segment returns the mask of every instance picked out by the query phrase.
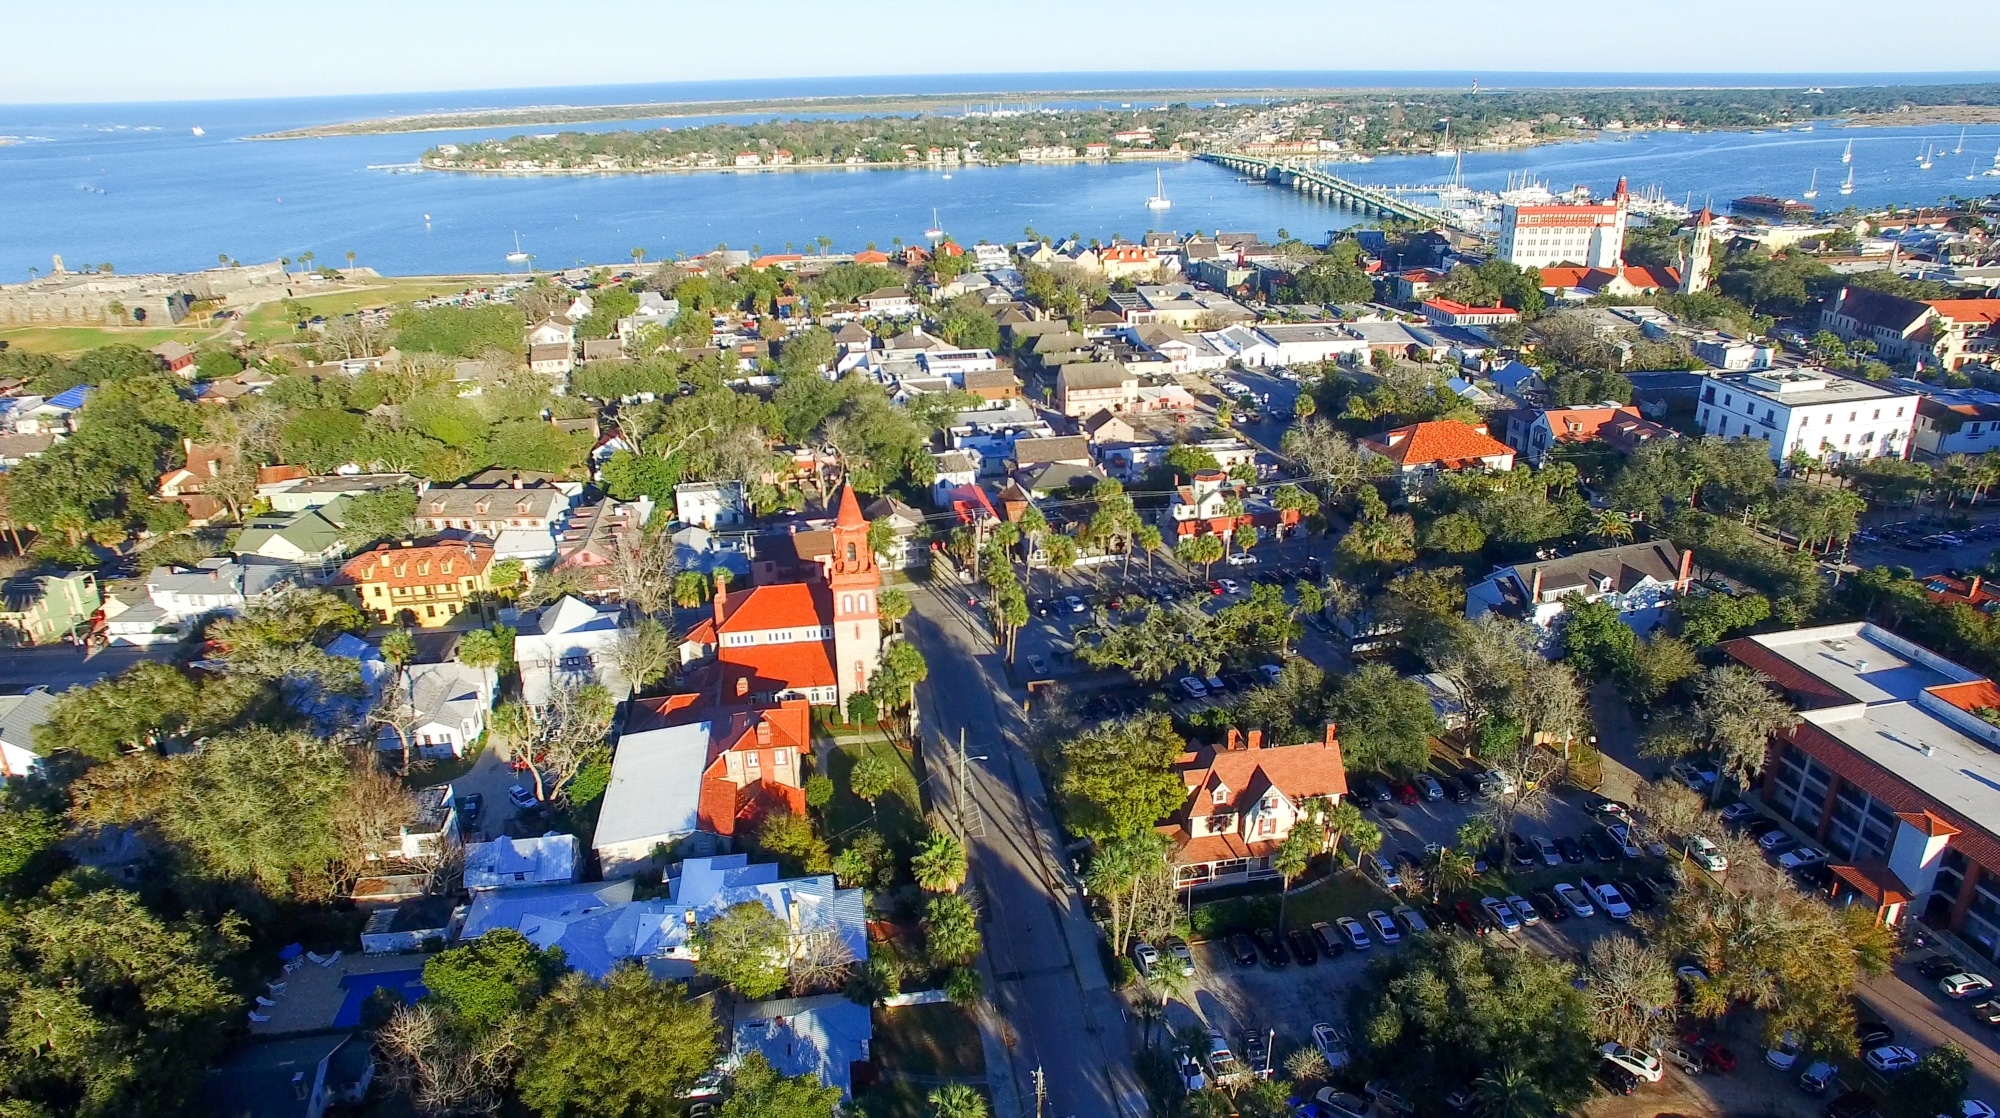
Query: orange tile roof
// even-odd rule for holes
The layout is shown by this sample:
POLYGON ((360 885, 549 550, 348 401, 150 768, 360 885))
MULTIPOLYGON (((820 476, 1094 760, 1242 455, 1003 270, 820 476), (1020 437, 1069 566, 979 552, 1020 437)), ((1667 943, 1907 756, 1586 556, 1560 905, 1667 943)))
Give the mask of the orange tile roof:
POLYGON ((711 768, 722 763, 723 754, 734 751, 780 748, 795 748, 804 753, 811 753, 811 723, 810 704, 804 699, 785 700, 777 706, 735 712, 726 723, 716 726, 709 753, 711 768), (760 741, 757 736, 759 724, 771 726, 769 739, 760 741))
POLYGON ((747 680, 747 694, 774 693, 786 690, 831 687, 837 683, 832 663, 831 641, 812 641, 782 644, 721 648, 717 654, 722 673, 720 694, 726 699, 736 695, 738 679, 747 680))
POLYGON ((830 623, 832 602, 822 589, 806 583, 782 583, 755 587, 727 594, 723 607, 724 619, 718 628, 722 634, 814 626, 830 623))
POLYGON ((1961 833, 1960 829, 1949 824, 1933 813, 1927 810, 1897 813, 1899 819, 1929 837, 1951 837, 1961 833))
POLYGON ((1512 448, 1494 439, 1481 428, 1454 420, 1438 420, 1417 423, 1375 435, 1363 440, 1363 445, 1378 454, 1404 466, 1437 464, 1450 465, 1472 462, 1483 458, 1514 454, 1512 448))
POLYGON ((2000 687, 1990 680, 1984 678, 1971 681, 1927 688, 1928 692, 1944 702, 1969 713, 1982 708, 2000 708, 2000 687))
POLYGON ((698 803, 698 827, 703 831, 727 837, 735 834, 739 829, 750 830, 769 813, 783 811, 804 816, 807 807, 802 789, 760 780, 740 788, 726 780, 708 778, 703 780, 698 803))
POLYGON ((1791 695, 1801 709, 1811 709, 1852 704, 1858 700, 1751 638, 1745 637, 1724 642, 1718 647, 1735 660, 1770 679, 1774 684, 1791 695))
POLYGON ((410 547, 387 544, 349 560, 341 568, 335 580, 336 585, 386 584, 394 587, 430 586, 454 582, 461 578, 482 576, 493 558, 493 547, 484 543, 466 542, 410 547))
POLYGON ((1834 865, 1829 867, 1831 874, 1857 894, 1879 907, 1907 903, 1911 899, 1884 861, 1875 860, 1867 863, 1834 865))
POLYGON ((1346 795, 1347 783, 1341 751, 1336 740, 1266 748, 1226 750, 1205 745, 1184 756, 1175 764, 1190 795, 1181 815, 1191 818, 1205 817, 1216 811, 1238 813, 1253 803, 1272 787, 1294 803, 1317 797, 1346 795), (1228 793, 1224 803, 1214 803, 1212 792, 1218 782, 1228 793))
POLYGON ((1982 323, 1991 326, 2000 321, 2000 299, 1962 299, 1928 301, 1928 305, 1941 316, 1956 322, 1982 323))
POLYGON ((1834 771, 1841 779, 1862 789, 1895 813, 1926 811, 1960 832, 1952 838, 1953 845, 1983 867, 2000 867, 2000 838, 1930 798, 1898 774, 1868 758, 1808 721, 1797 726, 1787 737, 1792 745, 1834 771))

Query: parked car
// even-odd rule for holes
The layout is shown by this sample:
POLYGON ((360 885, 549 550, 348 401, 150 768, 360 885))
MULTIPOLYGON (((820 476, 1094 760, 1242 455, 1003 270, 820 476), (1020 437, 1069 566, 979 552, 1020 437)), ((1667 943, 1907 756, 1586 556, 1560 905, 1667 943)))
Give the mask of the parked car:
POLYGON ((1707 1071, 1706 1060, 1691 1047, 1677 1041, 1668 1041, 1660 1048, 1660 1058, 1667 1063, 1680 1069, 1686 1074, 1697 1075, 1707 1071))
POLYGON ((1417 909, 1409 905, 1397 905, 1391 911, 1393 916, 1412 934, 1420 934, 1429 930, 1429 926, 1423 915, 1419 913, 1417 909))
POLYGON ((1074 595, 1068 595, 1063 598, 1063 605, 1070 614, 1080 614, 1086 612, 1086 604, 1081 597, 1074 595))
POLYGON ((1585 892, 1566 882, 1556 884, 1553 888, 1555 895, 1572 914, 1579 918, 1587 918, 1595 915, 1595 908, 1585 892))
POLYGON ((1785 1031, 1777 1043, 1767 1048, 1765 1052, 1765 1062, 1770 1066, 1779 1070, 1788 1070, 1794 1066, 1803 1046, 1802 1040, 1793 1032, 1785 1031))
POLYGON ((1368 950, 1372 945, 1372 941, 1367 931, 1359 921, 1351 917, 1343 916, 1336 919, 1336 924, 1345 938, 1349 947, 1354 950, 1368 950))
POLYGON ((1650 910, 1658 904, 1658 896, 1650 887, 1636 877, 1629 877, 1620 880, 1615 883, 1620 892, 1635 909, 1650 910))
POLYGON ((1597 882, 1585 877, 1584 882, 1586 889, 1611 919, 1621 921, 1629 920, 1632 910, 1615 885, 1608 882, 1597 882))
POLYGON ((1270 1078, 1273 1070, 1270 1064, 1270 1056, 1264 1035, 1255 1031, 1243 1034, 1240 1062, 1246 1071, 1258 1078, 1270 1078))
POLYGON ((1210 1029, 1208 1033, 1208 1051, 1206 1055, 1206 1062, 1212 1078, 1216 1080, 1223 1080, 1240 1073, 1242 1069, 1222 1033, 1210 1029))
POLYGON ((520 783, 509 786, 508 794, 510 802, 517 808, 524 811, 531 810, 540 806, 540 802, 533 792, 520 783))
POLYGON ((1605 832, 1617 847, 1622 856, 1629 859, 1636 859, 1642 856, 1642 851, 1633 837, 1630 828, 1623 824, 1613 824, 1605 827, 1605 832))
POLYGON ((1802 1090, 1814 1095, 1823 1094, 1831 1086, 1838 1076, 1838 1065, 1822 1060, 1813 1062, 1799 1077, 1798 1082, 1802 1090))
POLYGON ((1405 782, 1396 786, 1395 792, 1398 801, 1406 806, 1417 806, 1421 801, 1421 794, 1413 783, 1405 782))
POLYGON ((1790 846, 1793 842, 1790 836, 1781 830, 1774 830, 1759 837, 1757 841, 1760 848, 1767 852, 1775 852, 1790 846))
POLYGON ((1983 975, 1969 972, 1961 972, 1946 977, 1939 982, 1939 989, 1947 996, 1956 1000, 1962 1000, 1975 995, 1982 995, 1993 988, 1993 983, 1983 975))
POLYGON ((1569 918, 1570 914, 1568 909, 1554 898, 1548 891, 1538 890, 1529 894, 1529 900, 1537 913, 1545 919, 1555 922, 1563 921, 1569 918))
POLYGON ((1178 679, 1178 685, 1189 699, 1201 699, 1206 697, 1208 693, 1206 685, 1200 680, 1191 676, 1185 676, 1178 679))
POLYGON ((1562 861, 1562 857, 1553 840, 1544 835, 1537 834, 1531 837, 1531 841, 1543 865, 1550 867, 1559 866, 1562 861))
POLYGON ((1176 1068, 1183 1090, 1189 1094, 1197 1093, 1207 1088, 1207 1079, 1201 1065, 1186 1047, 1176 1048, 1174 1056, 1176 1068))
POLYGON ((1321 952, 1330 958, 1339 955, 1344 949, 1343 943, 1333 926, 1323 921, 1315 921, 1309 927, 1321 952))
POLYGON ((1600 830, 1584 835, 1584 841, 1588 843, 1593 856, 1599 863, 1610 863, 1618 861, 1622 856, 1620 846, 1606 833, 1600 830))
POLYGON ((1802 845, 1794 849, 1786 852, 1779 857, 1778 862, 1781 868, 1787 871, 1794 871, 1826 861, 1826 855, 1822 850, 1809 846, 1802 845))
POLYGON ((1169 967, 1185 977, 1191 977, 1197 972, 1188 944, 1178 936, 1170 936, 1164 941, 1163 952, 1169 967))
POLYGON ((1293 959, 1301 966, 1311 966, 1318 962, 1318 953, 1311 939, 1305 931, 1294 928, 1286 932, 1286 941, 1293 959))
POLYGON ((1376 937, 1385 944, 1395 944, 1401 940, 1401 932, 1388 912, 1378 909, 1367 912, 1367 919, 1372 926, 1376 937))
POLYGON ((1891 1043, 1895 1038, 1895 1030, 1884 1022, 1872 1020, 1857 1020, 1854 1030, 1859 1049, 1865 1050, 1891 1043))
POLYGON ((1918 974, 1923 978, 1935 981, 1960 972, 1964 969, 1955 959, 1944 955, 1933 955, 1918 961, 1915 965, 1918 974))
POLYGON ((1228 565, 1238 567, 1255 566, 1258 562, 1257 557, 1246 552, 1238 552, 1227 557, 1226 561, 1228 565))
POLYGON ((1266 927, 1256 929, 1253 934, 1257 947, 1265 965, 1272 969, 1282 969, 1289 963, 1285 947, 1274 929, 1266 927))
POLYGON ((1315 1046, 1325 1059, 1329 1069, 1337 1073, 1351 1063, 1351 1042, 1344 1031, 1328 1023, 1323 1022, 1314 1024, 1312 1031, 1315 1046))
POLYGON ((1031 675, 1042 676, 1048 674, 1048 667, 1046 662, 1039 654, 1031 654, 1026 657, 1027 666, 1031 675))
POLYGON ((1868 1065, 1877 1072, 1886 1075, 1899 1073, 1914 1067, 1918 1061, 1918 1054, 1912 1049, 1904 1046, 1886 1045, 1866 1051, 1864 1058, 1868 1065))
POLYGON ((1217 580, 1222 589, 1223 593, 1230 595, 1235 595, 1240 593, 1242 589, 1240 584, 1229 578, 1222 578, 1217 580))
POLYGON ((1658 1056, 1644 1050, 1631 1048, 1616 1041, 1606 1041, 1600 1048, 1600 1052, 1605 1060, 1618 1066, 1649 1083, 1658 1083, 1664 1077, 1664 1066, 1658 1056))
POLYGON ((1601 1062, 1595 1073, 1595 1077, 1599 1083, 1614 1095, 1629 1096, 1636 1091, 1639 1081, 1632 1073, 1619 1065, 1608 1062, 1601 1062))
POLYGON ((1519 932, 1522 923, 1507 903, 1490 896, 1481 898, 1480 904, 1503 931, 1510 933, 1519 932))
POLYGON ((1734 824, 1743 822, 1757 815, 1757 808, 1752 804, 1740 801, 1724 807, 1720 813, 1721 820, 1727 824, 1734 824))
POLYGON ((1445 795, 1444 788, 1436 778, 1427 774, 1419 776, 1416 781, 1426 801, 1436 801, 1442 799, 1445 795))
POLYGON ((1540 925, 1540 917, 1527 900, 1518 895, 1508 895, 1505 899, 1506 903, 1523 925, 1531 927, 1540 925))
POLYGON ((1254 940, 1247 934, 1239 932, 1229 936, 1227 942, 1234 961, 1238 966, 1255 966, 1258 959, 1258 951, 1254 940))
POLYGON ((1733 1073, 1737 1067, 1737 1060, 1733 1051, 1715 1039, 1703 1036, 1696 1032, 1682 1033, 1681 1040, 1700 1053, 1711 1068, 1724 1073, 1733 1073))
POLYGON ((1581 844, 1572 837, 1564 836, 1555 840, 1556 847, 1563 861, 1568 864, 1580 864, 1585 860, 1586 854, 1581 844))
POLYGON ((1144 941, 1139 941, 1134 944, 1131 952, 1140 975, 1147 978, 1152 977, 1159 966, 1160 958, 1158 950, 1151 944, 1144 941))
POLYGON ((1716 873, 1727 871, 1728 861, 1713 842, 1704 836, 1696 834, 1689 837, 1687 844, 1687 854, 1690 859, 1707 871, 1716 873))
POLYGON ((1454 905, 1453 912, 1454 918, 1458 925, 1476 937, 1487 935, 1487 925, 1480 917, 1479 912, 1468 901, 1459 901, 1454 905))
POLYGON ((1376 854, 1371 853, 1363 856, 1362 864, 1366 873, 1384 888, 1392 891, 1404 888, 1404 880, 1392 864, 1376 854))
POLYGON ((1974 1019, 1990 1027, 2000 1027, 2000 999, 1990 999, 1973 1004, 1969 1011, 1974 1019))
POLYGON ((483 794, 473 793, 457 798, 457 802, 460 819, 466 825, 475 826, 479 823, 483 814, 483 794))
POLYGON ((1864 1091, 1854 1090, 1845 1093, 1827 1105, 1823 1113, 1828 1118, 1859 1118, 1876 1113, 1879 1103, 1873 1096, 1864 1091))
POLYGON ((1408 1115, 1414 1112, 1412 1104, 1391 1088, 1385 1080, 1369 1080, 1363 1087, 1363 1094, 1373 1102, 1377 1109, 1386 1115, 1408 1115))
POLYGON ((1351 1094, 1339 1091, 1332 1087, 1322 1087, 1315 1096, 1312 1105, 1319 1107, 1325 1118, 1368 1118, 1369 1103, 1351 1094))

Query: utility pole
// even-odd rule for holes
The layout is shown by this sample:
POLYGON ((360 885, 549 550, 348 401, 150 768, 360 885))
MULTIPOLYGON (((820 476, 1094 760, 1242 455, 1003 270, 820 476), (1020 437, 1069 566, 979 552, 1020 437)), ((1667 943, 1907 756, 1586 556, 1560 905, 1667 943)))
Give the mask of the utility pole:
POLYGON ((954 800, 961 836, 966 839, 984 837, 983 817, 971 795, 967 775, 967 765, 969 760, 987 760, 986 755, 967 757, 964 728, 960 729, 956 760, 956 778, 954 792, 954 800))
POLYGON ((1036 1066, 1033 1075, 1036 1109, 1036 1118, 1044 1118, 1044 1111, 1046 1100, 1046 1087, 1045 1076, 1041 1065, 1036 1066))

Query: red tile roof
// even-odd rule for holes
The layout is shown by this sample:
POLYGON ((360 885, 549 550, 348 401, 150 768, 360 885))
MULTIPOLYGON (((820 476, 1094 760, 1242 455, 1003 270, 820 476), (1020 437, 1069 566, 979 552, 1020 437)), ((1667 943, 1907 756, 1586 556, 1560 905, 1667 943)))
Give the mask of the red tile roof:
POLYGON ((1518 317, 1518 312, 1504 306, 1473 306, 1439 298, 1424 300, 1423 305, 1454 315, 1466 315, 1470 314, 1495 315, 1506 317, 1518 317))
POLYGON ((386 584, 392 587, 434 586, 453 583, 462 578, 478 578, 485 572, 493 557, 493 549, 490 545, 474 542, 453 543, 411 547, 386 544, 347 561, 340 569, 334 581, 336 585, 386 584))
POLYGON ((1341 750, 1329 727, 1328 740, 1276 747, 1234 750, 1203 746, 1185 755, 1175 764, 1190 795, 1181 815, 1197 819, 1215 812, 1241 812, 1262 796, 1267 789, 1274 788, 1294 803, 1318 797, 1338 797, 1346 794, 1347 784, 1341 750), (1227 799, 1218 805, 1211 795, 1218 783, 1226 790, 1227 799))
POLYGON ((1475 426, 1452 420, 1438 420, 1417 423, 1368 437, 1362 444, 1370 450, 1403 466, 1437 465, 1452 466, 1471 463, 1489 457, 1513 455, 1513 449, 1489 435, 1483 425, 1475 426))
POLYGON ((1928 305, 1942 317, 1961 323, 1982 323, 1990 327, 2000 320, 2000 299, 1962 299, 1928 301, 1928 305))
POLYGON ((1950 837, 1961 833, 1959 829, 1950 825, 1928 810, 1898 813, 1898 818, 1907 823, 1920 832, 1929 837, 1950 837))
POLYGON ((1878 907, 1908 903, 1910 898, 1885 862, 1874 861, 1860 864, 1829 866, 1830 872, 1843 884, 1878 907))
POLYGON ((1869 759, 1811 723, 1802 723, 1787 736, 1792 744, 1832 770, 1844 780, 1860 788, 1897 813, 1927 812, 1960 832, 1951 840, 1954 846, 1982 866, 2000 871, 2000 839, 1927 796, 1895 773, 1869 759))
POLYGON ((1930 694, 1959 709, 1971 713, 1983 707, 2000 709, 2000 687, 1990 680, 1984 678, 1962 683, 1937 686, 1926 689, 1930 694))
POLYGON ((721 671, 721 696, 726 701, 738 694, 738 680, 747 680, 746 694, 775 693, 787 690, 832 687, 837 683, 832 663, 831 642, 813 641, 742 647, 724 647, 717 652, 721 671))
POLYGON ((831 623, 831 601, 822 588, 807 583, 782 583, 754 587, 728 594, 723 605, 724 620, 718 628, 723 634, 815 626, 831 623))
POLYGON ((802 789, 760 780, 740 788, 725 780, 709 778, 703 780, 698 805, 698 826, 703 831, 726 837, 735 835, 738 830, 752 830, 768 813, 788 811, 792 814, 804 815, 807 807, 802 789))

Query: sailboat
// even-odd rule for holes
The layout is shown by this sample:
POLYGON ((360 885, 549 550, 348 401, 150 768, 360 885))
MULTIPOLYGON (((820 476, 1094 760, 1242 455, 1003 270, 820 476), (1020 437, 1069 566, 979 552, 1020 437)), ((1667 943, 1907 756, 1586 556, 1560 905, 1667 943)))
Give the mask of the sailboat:
POLYGON ((1847 143, 1840 160, 1844 164, 1850 164, 1852 160, 1852 140, 1850 139, 1847 143))
MULTIPOLYGON (((521 248, 519 240, 518 231, 514 233, 515 245, 515 250, 507 255, 505 259, 510 263, 518 264, 527 262, 530 258, 529 254, 525 253, 521 248)), ((428 214, 425 219, 428 223, 428 214)))
POLYGON ((1812 173, 1812 177, 1807 191, 1803 192, 1802 197, 1808 200, 1815 199, 1818 195, 1816 183, 1817 172, 1815 168, 1812 173))
POLYGON ((1927 170, 1933 168, 1932 148, 1927 144, 1926 152, 1918 159, 1918 165, 1920 169, 1927 170))
POLYGON ((191 132, 194 137, 201 137, 205 135, 205 130, 199 126, 191 126, 191 132))
POLYGON ((1966 129, 1962 128, 1961 132, 1961 136, 1956 146, 1953 150, 1952 155, 1958 155, 1963 154, 1966 135, 1966 129))
POLYGON ((1153 210, 1165 210, 1170 208, 1172 204, 1164 193, 1163 182, 1160 171, 1156 167, 1156 193, 1146 201, 1146 208, 1153 210))
POLYGON ((1432 154, 1439 157, 1453 157, 1458 155, 1458 150, 1451 143, 1449 120, 1447 121, 1441 144, 1441 146, 1435 149, 1432 154))
POLYGON ((1852 165, 1850 164, 1847 176, 1845 180, 1839 188, 1839 193, 1843 195, 1851 195, 1854 190, 1854 178, 1852 165))
POLYGON ((924 231, 926 238, 934 242, 943 240, 945 234, 938 220, 937 211, 934 207, 932 225, 924 231))
POLYGON ((1981 173, 1987 177, 2000 177, 2000 150, 1996 150, 1993 166, 1981 173))

